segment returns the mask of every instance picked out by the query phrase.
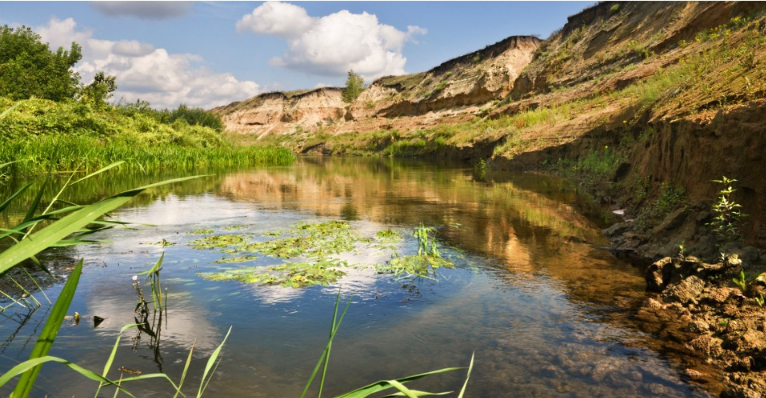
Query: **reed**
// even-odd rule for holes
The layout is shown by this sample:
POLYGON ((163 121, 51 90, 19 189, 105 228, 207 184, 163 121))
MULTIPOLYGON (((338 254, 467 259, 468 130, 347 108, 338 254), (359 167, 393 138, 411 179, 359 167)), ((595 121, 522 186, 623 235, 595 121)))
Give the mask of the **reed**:
POLYGON ((0 164, 15 161, 4 173, 10 176, 39 175, 51 172, 64 172, 73 170, 82 163, 85 171, 95 170, 120 160, 126 160, 126 167, 143 171, 169 169, 187 171, 208 168, 235 168, 274 165, 288 165, 294 162, 296 156, 287 149, 272 147, 249 147, 235 146, 213 128, 197 124, 191 125, 184 119, 160 118, 150 112, 127 112, 123 109, 108 107, 103 110, 95 110, 86 104, 75 102, 55 102, 38 99, 16 101, 0 98, 0 164))

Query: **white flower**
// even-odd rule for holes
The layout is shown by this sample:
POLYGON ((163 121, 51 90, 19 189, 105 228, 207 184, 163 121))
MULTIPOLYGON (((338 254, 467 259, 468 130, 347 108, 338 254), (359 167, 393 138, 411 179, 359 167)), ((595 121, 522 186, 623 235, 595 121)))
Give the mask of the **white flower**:
POLYGON ((137 281, 138 277, 137 275, 133 275, 132 278, 133 281, 137 281))

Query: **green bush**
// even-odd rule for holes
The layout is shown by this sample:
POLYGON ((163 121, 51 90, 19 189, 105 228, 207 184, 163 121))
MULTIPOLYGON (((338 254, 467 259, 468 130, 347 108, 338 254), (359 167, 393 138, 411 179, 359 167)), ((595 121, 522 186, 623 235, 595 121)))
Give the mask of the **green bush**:
POLYGON ((65 51, 61 46, 55 53, 49 49, 47 44, 41 42, 40 36, 24 25, 15 29, 4 24, 0 29, 0 95, 15 100, 37 97, 57 101, 74 98, 79 89, 79 75, 70 69, 81 59, 81 46, 73 42, 69 51, 65 51))

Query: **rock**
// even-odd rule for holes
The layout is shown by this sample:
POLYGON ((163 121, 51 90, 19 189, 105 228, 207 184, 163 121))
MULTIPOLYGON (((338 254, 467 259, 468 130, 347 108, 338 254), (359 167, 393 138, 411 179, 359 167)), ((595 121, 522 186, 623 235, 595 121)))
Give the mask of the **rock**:
POLYGON ((675 301, 683 304, 690 303, 697 303, 705 286, 705 282, 698 277, 693 275, 683 280, 678 285, 672 285, 663 292, 663 296, 672 301, 675 301))
POLYGON ((706 225, 710 220, 711 214, 710 212, 706 210, 702 210, 697 214, 696 221, 698 225, 706 225))
POLYGON ((697 319, 690 322, 687 327, 687 330, 694 333, 701 333, 706 332, 710 330, 710 325, 706 322, 702 320, 697 319))
POLYGON ((749 329, 742 335, 743 345, 745 350, 763 350, 766 346, 766 341, 764 333, 751 329, 749 329))
POLYGON ((631 223, 627 222, 620 222, 622 223, 617 223, 603 230, 604 235, 610 238, 615 237, 621 235, 627 231, 631 227, 631 223))
POLYGON ((705 334, 698 337, 686 344, 687 348, 694 352, 710 357, 715 357, 719 356, 724 352, 721 346, 722 340, 705 334))
POLYGON ((685 373, 689 376, 690 379, 695 380, 703 380, 707 376, 701 372, 698 371, 693 369, 685 369, 685 373))
POLYGON ((664 220, 660 224, 653 228, 652 232, 656 235, 666 231, 672 230, 678 228, 685 221, 687 214, 686 208, 680 208, 666 216, 664 220))
POLYGON ((711 288, 705 297, 705 300, 714 303, 721 304, 726 302, 729 298, 731 293, 732 293, 733 289, 728 287, 723 287, 719 288, 711 288))
POLYGON ((647 286, 646 290, 650 292, 662 292, 669 282, 672 274, 673 261, 671 257, 666 257, 653 263, 648 267, 645 276, 647 286))

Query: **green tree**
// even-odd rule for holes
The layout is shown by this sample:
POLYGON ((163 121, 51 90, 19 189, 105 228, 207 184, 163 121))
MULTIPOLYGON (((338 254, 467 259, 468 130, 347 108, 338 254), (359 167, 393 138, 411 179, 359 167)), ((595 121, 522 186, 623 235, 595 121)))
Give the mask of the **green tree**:
POLYGON ((102 70, 94 76, 94 81, 89 85, 84 87, 82 91, 82 99, 86 102, 93 104, 95 108, 99 109, 104 107, 106 105, 106 101, 112 97, 112 93, 117 89, 116 77, 111 75, 106 75, 102 70))
POLYGON ((58 101, 74 97, 78 90, 80 78, 78 74, 70 69, 82 58, 81 46, 73 42, 70 50, 66 51, 60 46, 56 52, 51 51, 47 44, 41 42, 40 36, 27 27, 12 28, 4 24, 0 29, 0 95, 15 100, 31 98, 31 96, 58 101))
POLYGON ((223 131, 223 124, 220 116, 200 108, 192 108, 188 107, 184 104, 180 104, 178 108, 167 114, 167 123, 172 123, 180 119, 185 120, 190 125, 197 125, 209 127, 219 132, 223 131))
POLYGON ((348 75, 345 86, 342 93, 342 98, 344 102, 349 103, 353 102, 361 93, 365 89, 364 85, 364 81, 362 77, 354 72, 353 70, 349 70, 348 75))

